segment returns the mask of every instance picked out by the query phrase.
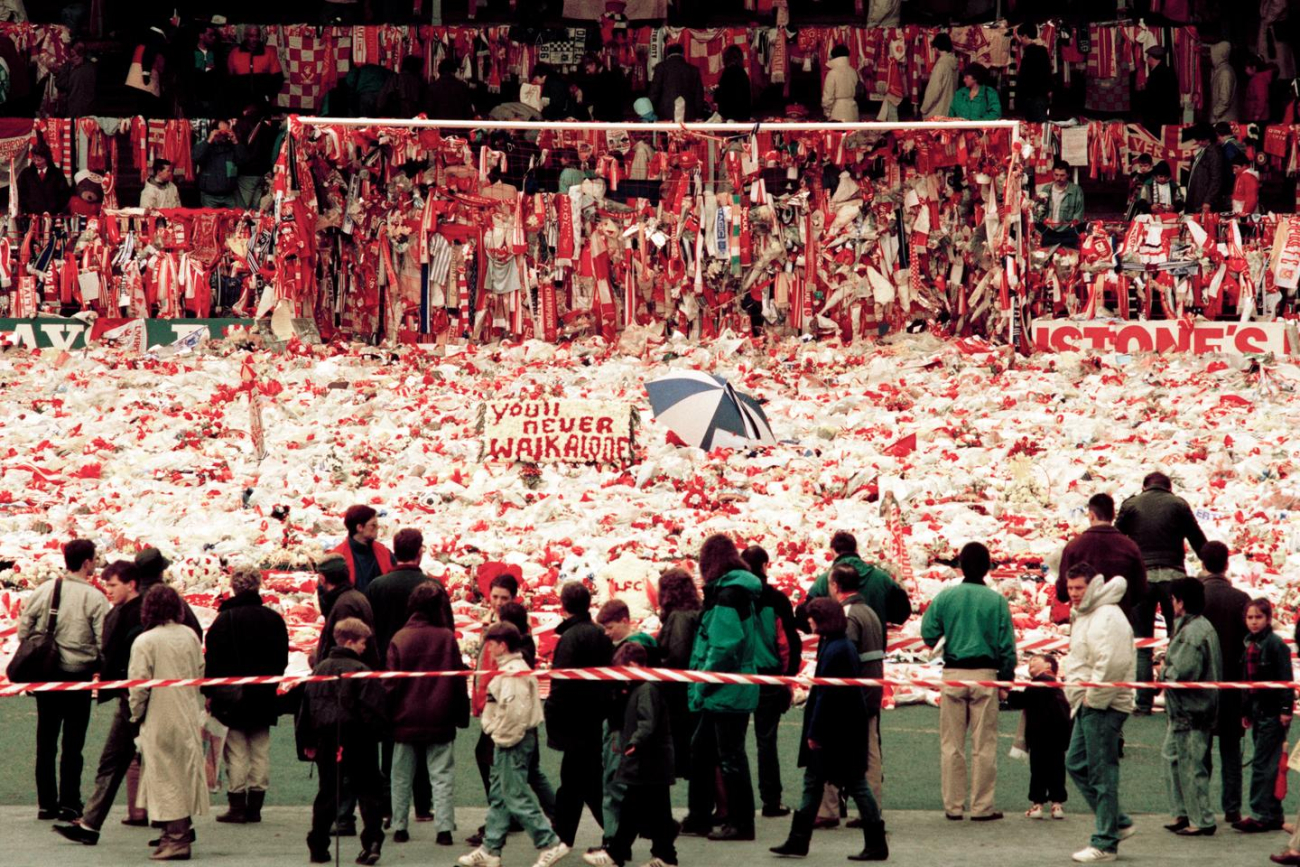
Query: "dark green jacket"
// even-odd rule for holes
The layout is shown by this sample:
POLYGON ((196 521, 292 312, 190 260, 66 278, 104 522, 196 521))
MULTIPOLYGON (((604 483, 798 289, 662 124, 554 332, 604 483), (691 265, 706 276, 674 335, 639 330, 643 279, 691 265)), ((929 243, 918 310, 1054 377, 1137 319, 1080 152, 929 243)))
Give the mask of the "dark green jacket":
MULTIPOLYGON (((1222 679, 1221 653, 1216 632, 1209 620, 1200 615, 1185 615, 1177 620, 1158 679, 1165 682, 1192 681, 1217 681, 1222 679)), ((1174 730, 1212 730, 1217 718, 1218 689, 1170 689, 1165 691, 1165 706, 1170 726, 1174 730)))
POLYGON ((991 668, 997 670, 999 680, 1011 680, 1017 659, 1013 624, 1007 601, 1001 594, 979 582, 964 582, 939 592, 925 612, 922 622, 922 638, 927 646, 935 647, 941 639, 945 639, 943 654, 945 666, 964 669, 991 668))
MULTIPOLYGON (((755 657, 756 635, 755 609, 763 587, 760 580, 748 571, 734 569, 705 587, 703 610, 691 657, 690 670, 757 674, 755 657)), ((697 711, 750 713, 757 707, 759 688, 754 685, 692 683, 689 692, 690 710, 697 711)))
POLYGON ((660 685, 652 682, 641 682, 633 688, 627 698, 622 724, 621 741, 624 754, 619 761, 617 779, 629 785, 672 785, 675 780, 675 757, 668 706, 660 691, 660 685), (635 748, 631 755, 625 753, 630 748, 635 748))
MULTIPOLYGON (((1252 681, 1293 681, 1293 667, 1291 649, 1269 627, 1257 635, 1249 633, 1244 642, 1247 652, 1252 644, 1258 644, 1260 656, 1252 681)), ((1268 718, 1292 713, 1295 695, 1291 689, 1245 691, 1242 703, 1242 714, 1252 719, 1268 718)), ((1242 679, 1247 678, 1246 653, 1242 653, 1241 664, 1242 679)))
MULTIPOLYGON (((837 557, 832 566, 845 563, 853 566, 862 578, 858 593, 866 604, 875 612, 886 632, 889 625, 900 625, 906 622, 912 613, 911 603, 905 590, 897 584, 887 572, 863 560, 854 553, 837 557)), ((829 597, 829 569, 815 580, 807 595, 807 601, 819 597, 829 597)))

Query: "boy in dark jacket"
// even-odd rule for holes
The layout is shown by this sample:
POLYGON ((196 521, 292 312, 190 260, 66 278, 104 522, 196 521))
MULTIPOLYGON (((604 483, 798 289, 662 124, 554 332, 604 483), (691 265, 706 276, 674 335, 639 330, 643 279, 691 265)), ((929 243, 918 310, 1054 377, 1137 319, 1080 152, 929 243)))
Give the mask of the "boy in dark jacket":
MULTIPOLYGON (((675 762, 668 707, 655 682, 628 682, 631 688, 626 697, 620 735, 621 759, 618 765, 617 779, 623 790, 618 826, 609 832, 609 839, 604 849, 586 853, 582 859, 593 867, 622 866, 631 856, 631 849, 638 835, 651 839, 652 867, 671 867, 678 863, 674 844, 679 829, 672 816, 669 789, 675 778, 675 762)), ((612 663, 617 666, 647 666, 648 656, 645 645, 628 641, 620 646, 612 663)))
MULTIPOLYGON (((383 682, 373 679, 345 679, 307 683, 296 729, 300 757, 316 762, 320 787, 313 806, 311 830, 307 838, 311 863, 329 863, 330 830, 338 811, 342 778, 346 777, 360 805, 363 823, 361 838, 363 849, 355 863, 371 866, 379 861, 383 839, 383 783, 378 764, 378 745, 388 726, 384 712, 386 695, 383 682)), ((333 626, 333 645, 327 657, 316 665, 312 675, 332 676, 372 670, 362 659, 373 634, 369 626, 357 618, 346 618, 333 626)))
MULTIPOLYGON (((1036 687, 1011 692, 1008 697, 1009 706, 1023 711, 1024 742, 1029 754, 1030 770, 1030 808, 1025 814, 1027 818, 1040 819, 1045 818, 1044 805, 1050 803, 1051 819, 1064 819, 1063 804, 1068 797, 1065 785, 1065 757, 1071 737, 1070 706, 1061 688, 1036 687)), ((1029 661, 1030 679, 1049 682, 1058 680, 1058 663, 1053 655, 1033 655, 1029 661)))

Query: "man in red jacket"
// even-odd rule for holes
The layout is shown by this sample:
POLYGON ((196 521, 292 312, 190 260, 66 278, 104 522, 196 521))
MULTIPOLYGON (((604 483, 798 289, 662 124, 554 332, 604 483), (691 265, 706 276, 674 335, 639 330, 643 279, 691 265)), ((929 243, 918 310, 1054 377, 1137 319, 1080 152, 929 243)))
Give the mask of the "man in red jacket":
POLYGON ((343 517, 348 538, 330 552, 342 556, 347 563, 349 575, 356 590, 364 593, 371 581, 393 570, 393 558, 391 552, 377 541, 379 533, 379 522, 376 510, 368 506, 359 504, 350 506, 343 517))
POLYGON ((1088 501, 1089 528, 1069 542, 1062 553, 1056 586, 1057 602, 1067 602, 1066 579, 1072 567, 1080 563, 1089 563, 1108 580, 1118 575, 1124 577, 1128 585, 1120 606, 1132 625, 1137 628, 1136 609, 1147 594, 1147 576, 1140 549, 1134 541, 1114 527, 1115 507, 1112 496, 1099 492, 1088 501))

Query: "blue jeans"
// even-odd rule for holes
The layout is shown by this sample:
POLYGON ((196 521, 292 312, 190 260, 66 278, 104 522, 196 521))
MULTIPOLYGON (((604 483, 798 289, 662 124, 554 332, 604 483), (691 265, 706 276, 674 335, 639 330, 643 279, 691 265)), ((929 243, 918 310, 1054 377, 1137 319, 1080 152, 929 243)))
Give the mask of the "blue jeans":
POLYGON ((1250 782, 1250 811, 1258 821, 1266 823, 1280 823, 1283 819, 1282 805, 1275 795, 1275 788, 1287 727, 1283 726, 1278 716, 1268 716, 1253 719, 1251 729, 1254 748, 1250 782))
POLYGON ((454 800, 455 764, 454 740, 443 744, 426 744, 419 748, 415 745, 398 742, 394 746, 391 781, 392 829, 406 830, 408 826, 411 799, 418 755, 422 752, 432 792, 432 801, 436 830, 440 832, 455 830, 454 800))
POLYGON ((1132 826, 1132 820, 1119 809, 1119 771, 1118 748, 1127 714, 1120 711, 1081 707, 1075 720, 1066 762, 1071 777, 1095 816, 1095 829, 1090 845, 1104 852, 1117 852, 1120 830, 1132 826))
POLYGON ((548 849, 560 842, 542 811, 537 799, 529 784, 529 770, 538 746, 536 729, 527 732, 519 743, 510 747, 495 746, 483 846, 491 854, 499 856, 505 843, 513 817, 529 835, 537 849, 548 849))
POLYGON ((1208 759, 1210 736, 1208 731, 1196 729, 1174 729, 1171 721, 1164 743, 1162 754, 1167 763, 1166 776, 1171 815, 1175 818, 1186 817, 1195 828, 1210 828, 1216 825, 1215 815, 1210 806, 1209 791, 1210 772, 1208 759))

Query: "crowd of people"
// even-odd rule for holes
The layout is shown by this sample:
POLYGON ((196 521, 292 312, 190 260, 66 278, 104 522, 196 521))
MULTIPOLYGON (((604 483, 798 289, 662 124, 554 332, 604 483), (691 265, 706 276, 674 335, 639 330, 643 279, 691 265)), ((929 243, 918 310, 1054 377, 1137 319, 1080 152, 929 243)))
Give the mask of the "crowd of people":
MULTIPOLYGON (((397 844, 411 840, 409 820, 433 821, 437 845, 455 844, 454 740, 478 717, 475 755, 489 807, 461 867, 498 867, 510 832, 524 831, 546 867, 571 853, 584 811, 604 830, 602 843, 581 856, 592 867, 627 864, 638 836, 650 840, 650 867, 676 866, 679 834, 726 842, 755 840, 756 817, 792 816, 789 834, 774 855, 805 857, 815 829, 839 826, 846 798, 856 804, 864 846, 851 860, 886 861, 889 852, 882 812, 881 687, 813 687, 805 699, 798 761, 804 779, 795 809, 786 806, 775 730, 792 703, 787 687, 734 684, 554 680, 544 702, 532 672, 539 663, 518 578, 503 566, 485 586, 482 643, 472 661, 462 655, 447 587, 422 572, 423 537, 404 528, 384 547, 376 510, 357 504, 343 517, 348 537, 315 566, 323 626, 311 659, 313 674, 331 676, 375 670, 448 673, 440 678, 325 680, 278 693, 276 685, 100 689, 97 700, 116 706, 88 802, 81 799, 82 754, 92 701, 91 691, 38 693, 37 814, 68 840, 95 846, 122 781, 128 783, 128 824, 160 827, 153 860, 188 859, 195 839, 192 819, 209 811, 204 732, 214 719, 225 731, 222 753, 229 804, 218 823, 258 824, 269 788, 269 731, 283 714, 294 714, 298 757, 316 765, 319 783, 306 842, 312 863, 327 863, 333 838, 360 835, 359 865, 377 863, 388 828, 397 844), (538 766, 543 722, 547 746, 563 754, 556 788, 538 766), (686 778, 689 808, 680 824, 672 818, 669 788, 686 778), (758 755, 758 804, 745 748, 752 716, 758 755)), ((1076 683, 1292 680, 1290 649, 1271 630, 1272 606, 1231 586, 1226 545, 1208 540, 1165 474, 1153 471, 1118 511, 1107 493, 1088 501, 1090 525, 1062 551, 1056 592, 1072 623, 1068 656, 1028 658, 1031 679, 1064 683, 1009 692, 981 682, 1013 679, 1019 661, 1008 601, 985 581, 992 565, 985 545, 968 542, 955 560, 962 577, 925 606, 920 636, 943 660, 939 745, 943 809, 947 820, 997 821, 997 714, 1003 701, 1024 711, 1017 747, 1030 755, 1029 819, 1064 818, 1067 773, 1095 816, 1096 831, 1075 862, 1107 862, 1137 829, 1119 803, 1123 726, 1130 714, 1152 714, 1155 692, 1076 683), (1134 637, 1151 637, 1158 609, 1171 637, 1157 674, 1150 649, 1135 650, 1134 637), (1195 578, 1185 572, 1189 546, 1205 571, 1195 578)), ((658 635, 639 630, 624 599, 610 598, 594 613, 589 586, 572 580, 557 590, 563 615, 550 663, 557 670, 620 666, 750 674, 795 674, 801 670, 802 632, 817 635, 816 677, 883 677, 887 631, 913 616, 913 600, 883 569, 860 558, 854 535, 841 530, 831 539, 832 565, 795 605, 766 579, 767 552, 716 534, 702 543, 695 574, 673 567, 658 578, 658 635)), ((259 596, 260 571, 236 565, 216 619, 204 635, 190 606, 166 580, 169 561, 154 547, 96 570, 96 546, 80 538, 65 545, 66 574, 35 589, 21 611, 20 639, 51 629, 58 647, 60 681, 283 675, 290 643, 283 618, 259 596)), ((1276 779, 1294 701, 1290 689, 1165 691, 1165 748, 1172 834, 1206 836, 1218 829, 1209 789, 1212 741, 1219 739, 1223 819, 1242 834, 1283 829, 1276 779), (1243 798, 1241 740, 1248 729, 1255 744, 1248 797, 1243 798)), ((1300 830, 1274 862, 1300 865, 1300 830)))

